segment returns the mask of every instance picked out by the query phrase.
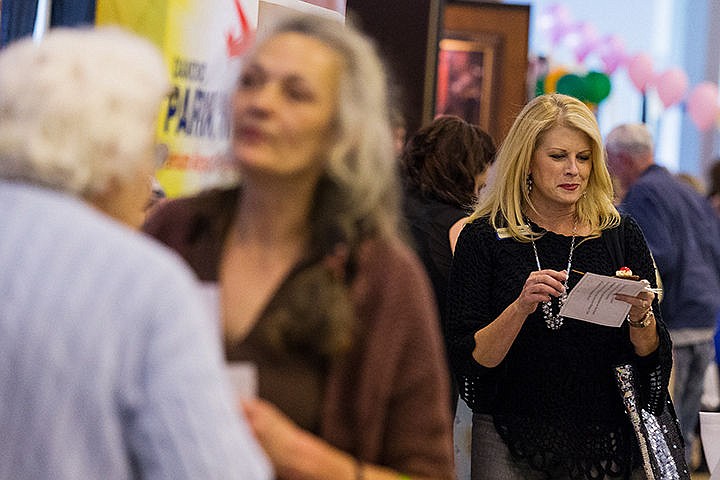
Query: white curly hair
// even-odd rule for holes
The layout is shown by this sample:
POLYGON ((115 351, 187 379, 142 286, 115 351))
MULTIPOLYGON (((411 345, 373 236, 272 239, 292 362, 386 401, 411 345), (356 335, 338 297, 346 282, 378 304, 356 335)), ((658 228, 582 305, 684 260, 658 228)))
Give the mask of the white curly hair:
POLYGON ((169 89, 168 70, 158 49, 149 41, 116 27, 62 28, 50 30, 40 42, 28 38, 16 41, 0 52, 0 177, 37 184, 85 197, 102 193, 114 179, 124 179, 135 174, 142 162, 148 162, 155 135, 158 110, 169 89))

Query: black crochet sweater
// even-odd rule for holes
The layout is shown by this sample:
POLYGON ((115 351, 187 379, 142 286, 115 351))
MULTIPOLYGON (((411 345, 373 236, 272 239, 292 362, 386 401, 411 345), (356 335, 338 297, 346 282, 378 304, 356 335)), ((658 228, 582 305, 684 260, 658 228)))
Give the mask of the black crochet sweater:
MULTIPOLYGON (((621 363, 633 363, 638 369, 642 404, 645 409, 658 414, 664 407, 671 366, 671 343, 657 304, 654 305, 660 339, 660 347, 648 357, 639 357, 634 353, 626 322, 619 328, 602 326, 568 318, 558 331, 546 328, 540 307, 528 317, 504 360, 495 368, 481 367, 472 357, 475 332, 491 322, 518 297, 530 272, 537 269, 532 245, 509 238, 501 239, 485 218, 465 226, 458 241, 449 281, 447 321, 445 335, 452 368, 464 399, 475 413, 492 415, 496 428, 514 455, 527 459, 534 469, 568 475, 573 478, 625 477, 640 464, 638 448, 631 425, 627 419, 615 380, 613 367, 621 363)), ((620 227, 604 232, 602 237, 588 240, 577 239, 571 268, 584 272, 612 275, 624 264, 655 286, 653 262, 640 229, 632 219, 624 217, 620 227)), ((542 268, 565 270, 572 238, 548 232, 536 242, 542 268)), ((579 273, 570 273, 569 289, 579 281, 579 273)), ((537 225, 531 224, 534 231, 542 231, 537 225)))

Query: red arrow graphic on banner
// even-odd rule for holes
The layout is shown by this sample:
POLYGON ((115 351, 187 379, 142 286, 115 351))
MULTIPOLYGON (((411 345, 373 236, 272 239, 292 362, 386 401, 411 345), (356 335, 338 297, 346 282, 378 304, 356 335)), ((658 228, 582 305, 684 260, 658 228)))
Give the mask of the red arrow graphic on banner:
POLYGON ((238 57, 248 49, 252 42, 254 37, 253 32, 249 24, 239 0, 234 0, 234 4, 237 12, 240 29, 240 34, 236 36, 233 32, 229 31, 226 34, 226 41, 227 53, 229 58, 238 57))

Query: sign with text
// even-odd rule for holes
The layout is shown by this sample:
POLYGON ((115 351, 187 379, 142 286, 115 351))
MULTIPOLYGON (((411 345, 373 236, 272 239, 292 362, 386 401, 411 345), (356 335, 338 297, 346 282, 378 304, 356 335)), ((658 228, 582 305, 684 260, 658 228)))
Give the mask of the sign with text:
POLYGON ((272 21, 275 9, 260 6, 265 3, 276 4, 284 10, 298 10, 337 15, 344 19, 344 0, 341 12, 297 0, 273 0, 268 2, 252 0, 96 0, 96 24, 118 24, 150 39, 162 50, 169 70, 172 86, 168 97, 162 107, 157 124, 157 139, 168 147, 169 157, 157 174, 158 180, 169 197, 188 195, 213 186, 235 183, 239 179, 228 150, 231 128, 230 98, 245 54, 252 44, 257 30, 266 22, 272 21), (259 11, 262 7, 264 19, 259 19, 259 11))

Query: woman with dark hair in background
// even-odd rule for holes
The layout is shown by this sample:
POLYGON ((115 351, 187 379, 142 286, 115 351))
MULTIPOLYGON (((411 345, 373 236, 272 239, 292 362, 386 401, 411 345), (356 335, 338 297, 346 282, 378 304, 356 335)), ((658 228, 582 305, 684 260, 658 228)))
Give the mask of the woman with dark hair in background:
MULTIPOLYGON (((434 121, 421 129, 408 140, 401 157, 400 166, 405 191, 404 212, 416 249, 432 281, 442 320, 444 313, 448 274, 457 237, 471 211, 478 192, 484 186, 488 168, 494 160, 496 149, 493 139, 476 125, 471 124, 456 116, 438 116, 434 121)), ((454 409, 457 392, 453 389, 452 404, 454 409)))

